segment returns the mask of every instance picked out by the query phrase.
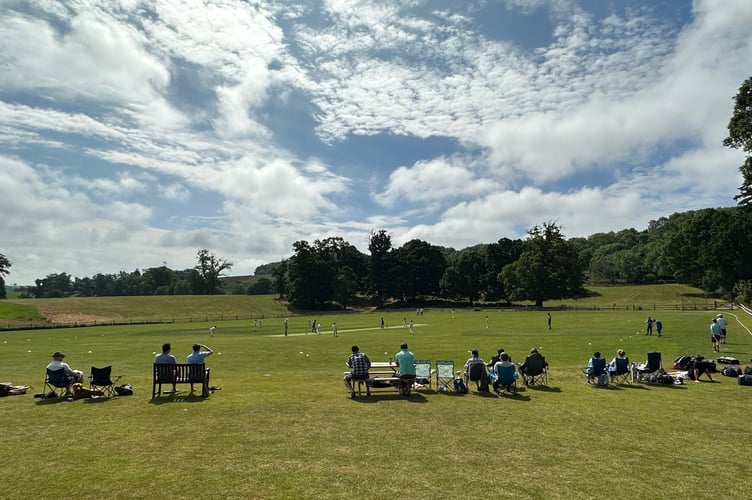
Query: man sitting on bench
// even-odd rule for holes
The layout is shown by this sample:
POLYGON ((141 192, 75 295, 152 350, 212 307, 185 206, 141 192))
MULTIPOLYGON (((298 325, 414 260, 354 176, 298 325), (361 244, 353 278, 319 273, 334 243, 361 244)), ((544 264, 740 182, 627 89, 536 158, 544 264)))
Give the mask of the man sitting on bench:
POLYGON ((350 396, 353 400, 355 397, 355 392, 352 384, 352 380, 361 381, 365 381, 367 389, 367 396, 371 395, 370 390, 369 375, 368 371, 371 366, 371 362, 367 355, 359 351, 359 347, 357 345, 353 345, 351 349, 352 353, 349 357, 346 363, 348 367, 352 370, 346 374, 344 378, 344 384, 350 392, 350 396))
POLYGON ((399 393, 405 396, 409 396, 416 377, 415 366, 415 358, 413 353, 409 351, 407 343, 402 343, 400 347, 402 349, 395 356, 395 361, 399 369, 399 393))
MULTIPOLYGON (((177 363, 176 359, 174 355, 170 354, 171 348, 171 343, 164 343, 162 347, 162 353, 156 355, 154 362, 156 364, 175 364, 177 363)), ((175 380, 173 375, 172 388, 172 392, 175 393, 177 392, 175 380)))
MULTIPOLYGON (((197 343, 193 345, 193 352, 187 356, 187 362, 190 364, 205 364, 205 358, 214 353, 207 345, 197 343)), ((194 391, 194 385, 191 381, 191 393, 195 392, 194 391)))

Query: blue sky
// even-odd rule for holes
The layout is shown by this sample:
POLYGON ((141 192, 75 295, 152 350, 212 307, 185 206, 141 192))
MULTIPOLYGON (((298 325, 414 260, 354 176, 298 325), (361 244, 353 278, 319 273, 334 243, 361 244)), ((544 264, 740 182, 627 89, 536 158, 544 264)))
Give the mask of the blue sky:
POLYGON ((535 224, 557 219, 567 237, 628 228, 645 229, 650 220, 693 209, 734 205, 743 155, 721 145, 738 87, 752 72, 752 4, 747 0, 485 0, 274 1, 0 0, 0 251, 14 263, 6 282, 28 284, 51 273, 67 272, 78 277, 163 265, 179 269, 195 266, 196 251, 205 247, 235 263, 232 274, 251 274, 257 265, 289 257, 295 241, 341 236, 364 252, 372 230, 387 229, 396 247, 414 238, 457 249, 506 237, 521 238, 535 224))

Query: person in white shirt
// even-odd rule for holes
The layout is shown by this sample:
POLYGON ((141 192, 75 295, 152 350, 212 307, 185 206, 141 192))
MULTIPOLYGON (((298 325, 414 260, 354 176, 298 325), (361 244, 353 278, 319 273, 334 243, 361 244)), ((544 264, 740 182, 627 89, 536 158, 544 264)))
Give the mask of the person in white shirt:
POLYGON ((47 365, 46 369, 54 371, 57 370, 64 369, 67 376, 71 378, 75 382, 81 383, 83 380, 83 372, 79 370, 73 370, 67 363, 63 362, 64 354, 58 351, 52 355, 53 360, 47 365))

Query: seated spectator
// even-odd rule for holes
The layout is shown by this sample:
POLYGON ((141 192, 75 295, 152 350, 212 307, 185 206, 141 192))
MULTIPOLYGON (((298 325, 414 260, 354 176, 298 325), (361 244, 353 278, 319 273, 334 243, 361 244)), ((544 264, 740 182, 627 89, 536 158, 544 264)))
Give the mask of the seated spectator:
POLYGON ((529 354, 519 368, 519 371, 523 378, 523 383, 528 386, 528 377, 536 375, 536 377, 540 373, 533 373, 540 367, 547 370, 548 364, 543 355, 540 354, 536 348, 532 348, 529 354))
POLYGON ((606 364, 599 351, 596 351, 590 359, 589 359, 586 371, 588 384, 598 381, 599 385, 607 385, 609 379, 605 379, 606 384, 603 384, 604 379, 603 378, 606 374, 606 364))
POLYGON ((624 374, 629 372, 629 358, 627 357, 624 349, 618 349, 615 357, 611 361, 608 365, 608 371, 612 379, 616 376, 624 374))
MULTIPOLYGON (((207 345, 195 343, 192 348, 193 350, 191 354, 187 356, 187 363, 192 364, 204 364, 206 357, 210 356, 213 352, 207 345)), ((194 384, 195 383, 191 382, 191 393, 195 392, 194 391, 194 384)))
MULTIPOLYGON (((501 375, 501 370, 508 367, 514 367, 515 365, 511 361, 510 357, 506 352, 502 352, 499 357, 499 361, 496 362, 493 368, 494 377, 493 387, 496 392, 499 392, 499 388, 501 375)), ((511 384, 507 385, 507 389, 510 389, 511 384)))
POLYGON ((367 390, 367 395, 371 396, 370 388, 369 375, 368 371, 371 366, 371 362, 369 358, 366 354, 359 351, 359 347, 357 345, 353 345, 351 349, 352 353, 348 358, 346 365, 351 368, 351 371, 346 374, 344 378, 344 384, 350 392, 350 397, 354 399, 355 397, 355 392, 352 384, 352 380, 361 380, 366 382, 367 390))
POLYGON ((82 383, 83 379, 83 371, 72 369, 67 363, 63 362, 64 354, 58 351, 52 355, 52 360, 46 367, 47 370, 55 371, 63 369, 69 382, 82 383))
MULTIPOLYGON (((171 343, 164 343, 162 347, 162 352, 156 355, 154 362, 156 364, 178 364, 175 356, 170 353, 171 349, 171 343)), ((178 392, 176 384, 173 380, 172 389, 172 393, 178 392)))
POLYGON ((476 348, 470 351, 471 357, 466 362, 464 366, 465 371, 464 376, 466 385, 469 385, 469 379, 470 367, 473 365, 479 364, 483 366, 481 378, 477 383, 479 392, 490 392, 489 386, 490 380, 486 367, 486 363, 479 356, 479 352, 476 348))
MULTIPOLYGON (((505 353, 505 349, 502 347, 500 347, 497 352, 497 355, 493 356, 490 361, 486 364, 487 367, 491 369, 490 372, 491 377, 494 378, 495 376, 493 369, 493 368, 498 361, 499 361, 502 354, 505 353)), ((511 355, 508 360, 511 361, 511 355)))
POLYGON ((409 351, 407 343, 402 343, 400 347, 402 349, 397 353, 395 355, 395 363, 399 367, 398 374, 400 379, 399 391, 401 395, 409 396, 416 376, 415 369, 415 358, 413 353, 409 351))

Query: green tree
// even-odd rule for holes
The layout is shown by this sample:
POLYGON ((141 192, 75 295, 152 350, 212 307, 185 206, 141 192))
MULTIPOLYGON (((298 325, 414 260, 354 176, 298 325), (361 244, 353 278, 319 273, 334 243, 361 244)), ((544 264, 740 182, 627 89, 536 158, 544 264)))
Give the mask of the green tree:
POLYGON ((203 282, 196 283, 200 290, 194 289, 194 292, 204 294, 217 294, 221 293, 221 285, 219 277, 223 275, 223 271, 231 269, 234 263, 216 256, 207 249, 202 249, 197 252, 198 265, 194 268, 199 274, 203 282))
POLYGON ((485 256, 485 252, 477 247, 471 247, 462 250, 453 257, 450 261, 441 280, 442 288, 445 294, 451 298, 467 298, 471 306, 479 298, 481 278, 483 274, 485 256))
POLYGON ((271 280, 267 278, 259 278, 259 279, 250 284, 247 288, 247 295, 259 295, 268 294, 272 293, 273 288, 273 284, 271 280))
POLYGON ((447 266, 446 260, 440 248, 418 239, 414 239, 406 243, 401 247, 393 252, 394 262, 397 270, 394 274, 397 287, 396 293, 404 300, 410 301, 415 299, 419 296, 434 296, 440 293, 440 281, 447 266))
POLYGON ((392 247, 391 235, 388 234, 386 230, 382 229, 371 233, 368 249, 370 253, 369 278, 370 276, 372 290, 376 295, 378 307, 383 307, 385 295, 391 275, 392 265, 391 253, 392 247))
POLYGON ((35 280, 36 285, 34 294, 36 298, 47 298, 66 297, 73 291, 73 284, 70 276, 66 273, 58 273, 48 275, 44 278, 35 280))
POLYGON ((289 292, 288 260, 284 260, 272 270, 272 276, 274 280, 273 285, 273 290, 277 293, 279 298, 285 297, 289 292))
POLYGON ((740 169, 743 179, 739 192, 734 198, 740 205, 748 206, 752 204, 752 76, 743 82, 734 98, 734 110, 728 125, 729 136, 723 140, 724 146, 744 151, 747 156, 740 169))
POLYGON ((504 267, 500 276, 512 300, 532 300, 537 307, 541 307, 544 301, 553 299, 574 298, 584 296, 584 275, 575 247, 566 241, 559 226, 552 221, 539 226, 535 226, 528 231, 528 238, 524 243, 524 250, 517 261, 504 267))
POLYGON ((3 299, 7 298, 7 293, 6 293, 4 277, 8 275, 10 272, 9 270, 12 264, 9 260, 4 254, 0 254, 0 299, 3 299))

